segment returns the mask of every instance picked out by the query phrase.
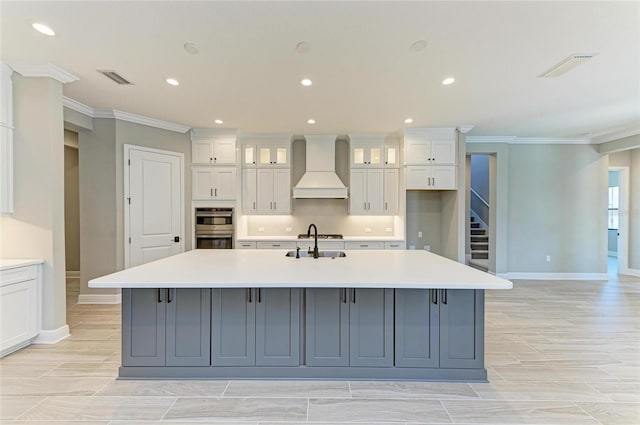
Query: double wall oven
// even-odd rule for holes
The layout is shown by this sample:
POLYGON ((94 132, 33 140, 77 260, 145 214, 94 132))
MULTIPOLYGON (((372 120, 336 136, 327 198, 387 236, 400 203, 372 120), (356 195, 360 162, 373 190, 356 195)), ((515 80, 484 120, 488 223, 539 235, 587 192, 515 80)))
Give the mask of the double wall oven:
POLYGON ((219 208, 199 207, 195 209, 195 249, 233 249, 234 227, 233 221, 234 212, 233 208, 219 208))

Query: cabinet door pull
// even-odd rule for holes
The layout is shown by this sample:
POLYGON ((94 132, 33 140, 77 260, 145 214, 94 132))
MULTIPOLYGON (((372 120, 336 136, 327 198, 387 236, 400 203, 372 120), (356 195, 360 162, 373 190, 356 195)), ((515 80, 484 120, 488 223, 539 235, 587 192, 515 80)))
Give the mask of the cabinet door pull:
POLYGON ((170 303, 173 301, 171 296, 171 292, 172 290, 173 289, 169 288, 167 290, 167 302, 170 303))
POLYGON ((251 288, 247 288, 248 302, 248 303, 252 303, 252 290, 251 288))
POLYGON ((351 289, 352 293, 352 303, 356 304, 356 289, 354 288, 351 289))
POLYGON ((254 200, 253 205, 253 210, 257 209, 256 208, 256 203, 254 200))
POLYGON ((257 299, 258 303, 261 303, 262 302, 261 293, 261 288, 257 288, 257 292, 258 294, 257 299))
POLYGON ((341 288, 341 295, 342 301, 345 305, 347 302, 347 289, 345 288, 341 288))
POLYGON ((162 291, 159 287, 157 290, 157 302, 159 303, 163 302, 162 295, 162 291))
POLYGON ((213 197, 213 190, 211 187, 210 192, 210 196, 213 197))
POLYGON ((447 303, 447 289, 443 289, 442 296, 442 303, 446 305, 447 303))
POLYGON ((215 187, 214 192, 215 197, 217 197, 217 187, 216 189, 215 187))
POLYGON ((388 205, 386 201, 385 204, 385 210, 388 210, 388 205))
POLYGON ((437 304, 437 289, 431 289, 431 296, 432 300, 431 300, 433 304, 437 304))

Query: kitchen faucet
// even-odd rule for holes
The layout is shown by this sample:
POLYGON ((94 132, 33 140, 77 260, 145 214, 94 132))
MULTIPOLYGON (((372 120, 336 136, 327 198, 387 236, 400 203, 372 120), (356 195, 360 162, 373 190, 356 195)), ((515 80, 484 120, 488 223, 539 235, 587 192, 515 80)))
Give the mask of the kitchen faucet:
POLYGON ((307 232, 307 237, 310 237, 311 233, 311 229, 313 226, 314 230, 314 241, 313 258, 315 259, 319 258, 318 243, 318 231, 316 225, 312 223, 312 224, 309 225, 307 232))

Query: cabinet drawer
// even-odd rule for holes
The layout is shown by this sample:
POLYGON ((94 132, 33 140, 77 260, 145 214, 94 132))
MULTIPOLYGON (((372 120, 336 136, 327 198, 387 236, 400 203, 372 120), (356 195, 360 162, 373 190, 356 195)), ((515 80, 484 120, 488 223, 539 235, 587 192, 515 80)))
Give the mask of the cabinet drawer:
POLYGON ((279 242, 268 242, 264 241, 266 242, 257 242, 257 248, 260 249, 296 249, 296 242, 291 241, 279 242))
POLYGON ((403 241, 401 242, 386 242, 385 241, 384 246, 386 250, 404 250, 405 248, 405 242, 403 241))
MULTIPOLYGON (((344 242, 338 241, 318 241, 318 246, 319 250, 341 250, 345 248, 344 242)), ((302 249, 308 249, 309 247, 314 248, 314 242, 313 238, 308 240, 298 241, 296 246, 302 249)))
POLYGON ((256 249, 256 242, 254 241, 250 241, 248 242, 237 242, 235 248, 238 249, 256 249))
POLYGON ((345 249, 349 250, 350 249, 356 250, 359 249, 384 249, 384 242, 380 241, 376 241, 372 242, 345 242, 345 249))
POLYGON ((37 278, 37 265, 33 265, 31 266, 19 267, 2 271, 0 274, 0 281, 2 286, 9 285, 37 278))

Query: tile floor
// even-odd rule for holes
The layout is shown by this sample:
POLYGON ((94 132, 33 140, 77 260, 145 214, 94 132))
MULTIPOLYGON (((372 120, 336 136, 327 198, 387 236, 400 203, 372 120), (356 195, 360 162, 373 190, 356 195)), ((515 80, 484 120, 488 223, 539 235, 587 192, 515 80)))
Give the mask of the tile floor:
POLYGON ((77 305, 77 280, 68 279, 68 320, 73 336, 54 346, 31 346, 0 360, 0 422, 4 424, 75 425, 190 424, 300 424, 304 423, 501 424, 640 424, 640 278, 611 276, 608 282, 578 281, 516 281, 512 291, 488 291, 486 310, 486 362, 490 383, 320 381, 115 381, 120 358, 120 306, 77 305))

